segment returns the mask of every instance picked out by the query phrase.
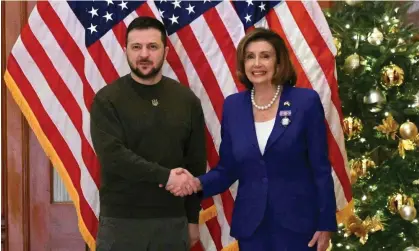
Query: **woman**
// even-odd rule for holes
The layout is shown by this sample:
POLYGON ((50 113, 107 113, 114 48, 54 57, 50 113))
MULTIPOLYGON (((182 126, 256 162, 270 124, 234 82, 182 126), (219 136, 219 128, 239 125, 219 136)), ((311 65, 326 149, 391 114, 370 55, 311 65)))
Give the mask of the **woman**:
MULTIPOLYGON (((237 239, 241 251, 278 251, 327 250, 330 238, 330 232, 336 231, 337 225, 335 216, 336 206, 333 183, 328 155, 326 132, 323 107, 318 94, 314 90, 292 87, 295 80, 295 73, 283 40, 275 33, 269 30, 257 28, 245 36, 240 42, 237 52, 237 64, 239 78, 249 90, 229 96, 225 101, 222 122, 222 142, 220 148, 220 161, 217 167, 189 183, 195 191, 201 189, 205 198, 224 192, 238 179, 239 185, 232 218, 231 235, 237 239)), ((185 194, 189 190, 167 186, 168 190, 177 195, 185 194)))

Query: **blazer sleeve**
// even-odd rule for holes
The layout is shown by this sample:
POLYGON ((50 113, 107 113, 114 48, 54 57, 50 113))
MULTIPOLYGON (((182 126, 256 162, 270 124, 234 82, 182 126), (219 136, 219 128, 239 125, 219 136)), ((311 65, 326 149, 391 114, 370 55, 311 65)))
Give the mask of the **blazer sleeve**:
POLYGON ((231 104, 231 99, 227 98, 224 103, 222 119, 221 126, 221 142, 219 151, 220 159, 218 165, 205 174, 198 177, 201 183, 203 192, 202 196, 205 198, 213 196, 221 193, 228 189, 238 178, 237 170, 232 150, 232 140, 230 132, 231 129, 229 123, 229 111, 231 104))
POLYGON ((308 116, 307 131, 308 151, 309 161, 313 171, 315 182, 317 188, 319 212, 318 231, 337 231, 336 210, 336 201, 334 191, 334 182, 333 182, 331 166, 328 155, 328 147, 326 130, 325 113, 319 96, 316 91, 314 93, 312 101, 308 109, 308 116))

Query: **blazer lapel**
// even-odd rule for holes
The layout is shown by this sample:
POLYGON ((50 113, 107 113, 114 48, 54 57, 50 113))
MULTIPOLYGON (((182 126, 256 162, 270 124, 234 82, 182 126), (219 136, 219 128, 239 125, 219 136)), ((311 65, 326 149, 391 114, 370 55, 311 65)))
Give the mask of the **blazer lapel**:
POLYGON ((293 87, 288 85, 285 85, 282 93, 280 98, 280 102, 276 117, 275 124, 270 136, 269 136, 265 151, 274 143, 279 139, 290 125, 292 123, 293 115, 295 115, 296 111, 295 107, 292 106, 291 95, 291 91, 293 87), (287 126, 287 122, 289 122, 288 124, 287 126))
POLYGON ((244 99, 244 105, 245 109, 243 115, 243 121, 241 125, 239 125, 244 127, 245 136, 249 141, 251 144, 257 151, 260 154, 259 144, 258 144, 254 119, 253 108, 251 101, 251 98, 250 91, 247 91, 247 92, 244 99))

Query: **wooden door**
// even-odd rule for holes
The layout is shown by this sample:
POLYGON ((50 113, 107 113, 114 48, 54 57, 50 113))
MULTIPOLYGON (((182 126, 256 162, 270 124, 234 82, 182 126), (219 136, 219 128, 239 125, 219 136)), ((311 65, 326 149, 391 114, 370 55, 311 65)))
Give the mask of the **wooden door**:
POLYGON ((19 251, 43 251, 47 250, 60 251, 86 251, 86 246, 78 230, 76 212, 65 191, 61 182, 52 167, 36 138, 5 85, 3 79, 7 58, 14 44, 20 33, 21 28, 27 23, 28 17, 36 2, 23 1, 19 2, 9 1, 2 1, 2 17, 1 42, 2 58, 1 72, 2 78, 1 95, 2 151, 2 250, 19 251))

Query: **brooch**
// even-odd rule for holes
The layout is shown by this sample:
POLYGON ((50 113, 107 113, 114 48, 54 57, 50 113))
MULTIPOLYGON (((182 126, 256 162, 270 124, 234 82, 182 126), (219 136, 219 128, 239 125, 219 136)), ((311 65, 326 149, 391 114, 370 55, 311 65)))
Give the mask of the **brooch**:
POLYGON ((282 117, 281 124, 285 127, 289 125, 291 121, 288 117, 284 117, 283 119, 282 117))
POLYGON ((287 126, 291 123, 291 121, 289 117, 291 116, 291 110, 282 110, 284 111, 280 111, 279 114, 282 117, 281 122, 282 126, 286 127, 287 126))
POLYGON ((159 104, 158 100, 156 99, 152 99, 151 102, 153 106, 158 106, 159 104))

